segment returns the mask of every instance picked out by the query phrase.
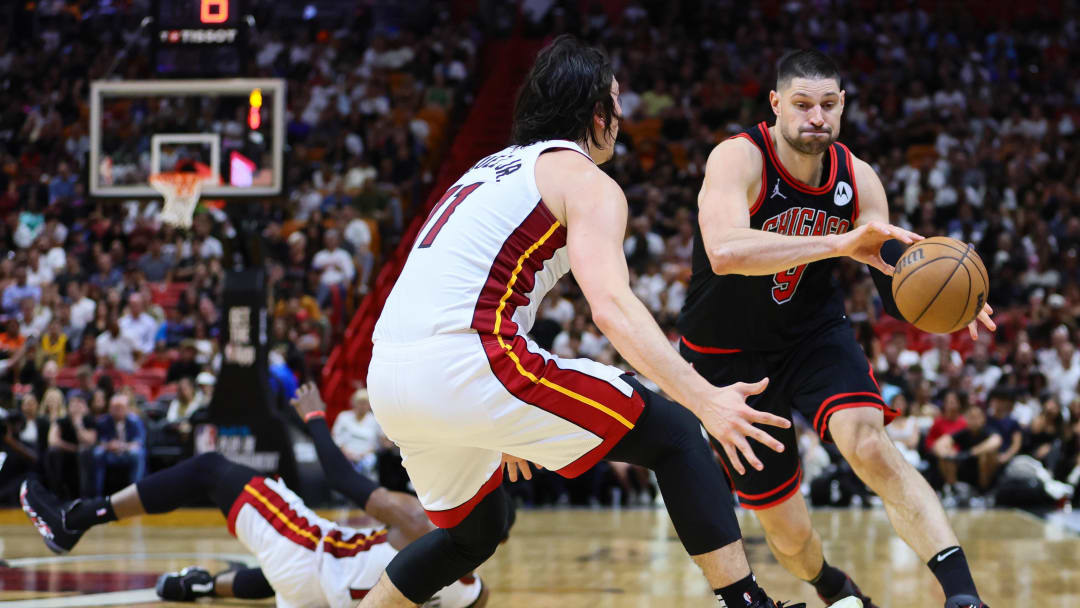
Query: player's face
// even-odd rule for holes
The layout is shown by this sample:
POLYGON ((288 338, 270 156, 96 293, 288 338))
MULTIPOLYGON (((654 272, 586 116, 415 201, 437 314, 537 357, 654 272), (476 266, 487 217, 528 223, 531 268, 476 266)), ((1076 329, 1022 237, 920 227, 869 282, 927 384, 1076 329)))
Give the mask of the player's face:
POLYGON ((614 154, 615 144, 619 128, 619 122, 622 115, 619 99, 619 86, 617 80, 613 78, 611 88, 614 105, 614 115, 611 120, 610 127, 605 131, 603 117, 598 115, 595 120, 596 140, 602 143, 602 149, 592 151, 591 155, 598 165, 610 161, 614 154))
POLYGON ((780 132, 788 144, 801 153, 812 155, 822 154, 839 137, 845 94, 835 79, 827 78, 819 79, 793 78, 783 90, 770 92, 770 100, 780 132))

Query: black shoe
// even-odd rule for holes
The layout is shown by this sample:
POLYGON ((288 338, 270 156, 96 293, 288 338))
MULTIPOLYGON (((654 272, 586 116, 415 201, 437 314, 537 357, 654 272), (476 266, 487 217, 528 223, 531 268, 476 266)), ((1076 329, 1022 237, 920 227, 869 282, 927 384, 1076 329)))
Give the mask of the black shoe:
POLYGON ((828 598, 818 594, 820 599, 828 605, 834 603, 851 596, 858 598, 862 603, 864 608, 878 608, 869 597, 865 596, 851 578, 847 577, 843 587, 840 592, 828 598))
POLYGON ((86 530, 71 531, 64 525, 65 513, 70 506, 63 506, 57 498, 35 478, 31 477, 21 482, 19 498, 22 508, 43 538, 48 548, 55 553, 64 554, 71 550, 86 530))
POLYGON ((196 567, 188 567, 178 572, 166 573, 160 576, 156 585, 156 593, 162 599, 168 601, 194 601, 199 598, 213 595, 215 586, 213 577, 207 570, 196 567))
POLYGON ((945 608, 989 608, 989 606, 981 601, 977 596, 965 595, 957 595, 948 599, 945 604, 945 608))

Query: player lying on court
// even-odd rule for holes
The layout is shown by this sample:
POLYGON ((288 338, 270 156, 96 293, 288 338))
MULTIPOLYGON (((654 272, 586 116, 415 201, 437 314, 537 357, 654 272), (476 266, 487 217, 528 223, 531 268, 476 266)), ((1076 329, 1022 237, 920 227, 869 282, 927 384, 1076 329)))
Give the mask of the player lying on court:
MULTIPOLYGON (((754 408, 790 419, 793 411, 801 412, 825 441, 833 441, 861 479, 882 498, 893 527, 934 573, 944 589, 947 608, 983 607, 962 550, 937 497, 922 476, 903 458, 883 429, 895 414, 884 403, 872 371, 844 312, 843 295, 832 279, 836 258, 847 257, 868 265, 888 312, 901 320, 891 293, 891 274, 906 246, 923 237, 890 224, 885 190, 874 170, 837 141, 845 98, 836 64, 818 51, 795 51, 779 61, 776 89, 769 94, 776 124, 762 123, 719 144, 710 155, 699 199, 699 228, 695 236, 692 277, 679 323, 682 355, 716 386, 768 376, 770 385, 750 403, 754 408)), ((825 562, 820 536, 813 530, 804 497, 798 492, 802 475, 795 431, 775 425, 766 429, 786 450, 763 452, 764 470, 745 470, 731 446, 717 446, 743 506, 755 510, 773 554, 792 574, 813 584, 824 601, 855 594, 873 606, 846 574, 825 562)), ((978 321, 993 330, 989 305, 979 313, 978 321)), ((977 337, 977 325, 973 321, 969 331, 977 337)))
MULTIPOLYGON (((227 518, 229 531, 257 558, 260 567, 226 571, 215 575, 197 567, 162 575, 157 584, 158 595, 168 601, 190 601, 202 597, 267 598, 276 596, 277 606, 351 606, 368 593, 397 551, 433 528, 414 496, 384 489, 355 471, 332 440, 323 412, 324 407, 316 387, 309 383, 300 388, 292 404, 307 421, 327 482, 364 509, 367 514, 390 526, 386 528, 355 529, 333 523, 315 514, 281 482, 263 476, 216 453, 205 453, 150 475, 110 496, 74 501, 64 505, 33 477, 23 482, 20 494, 21 505, 53 552, 69 552, 91 526, 150 513, 163 513, 209 497, 227 518)), ((443 608, 479 608, 486 605, 489 593, 479 578, 468 574, 440 589, 431 602, 443 608)))
MULTIPOLYGON (((778 608, 756 582, 747 562, 728 484, 700 432, 702 423, 713 436, 760 467, 747 438, 779 450, 782 446, 753 423, 789 426, 789 421, 747 407, 745 398, 764 389, 766 381, 719 388, 712 386, 678 355, 641 301, 631 292, 623 247, 628 209, 622 189, 597 166, 612 158, 621 110, 612 67, 602 53, 563 35, 539 53, 517 97, 511 146, 480 161, 449 189, 421 230, 377 323, 368 380, 371 407, 385 433, 400 447, 404 465, 430 518, 439 528, 401 550, 361 606, 415 606, 491 557, 513 511, 501 483, 504 452, 511 466, 527 473, 529 461, 572 478, 604 459, 633 463, 653 469, 674 527, 687 552, 702 569, 721 606, 744 608, 778 608), (648 390, 622 370, 587 359, 562 359, 543 350, 527 336, 542 297, 570 270, 590 305, 593 319, 623 357, 680 403, 648 390)), ((854 597, 836 607, 862 605, 854 597)))

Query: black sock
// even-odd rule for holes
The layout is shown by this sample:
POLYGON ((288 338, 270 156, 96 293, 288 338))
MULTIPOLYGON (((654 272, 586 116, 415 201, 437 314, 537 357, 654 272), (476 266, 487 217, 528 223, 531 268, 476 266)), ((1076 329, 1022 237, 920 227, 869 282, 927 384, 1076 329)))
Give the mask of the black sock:
POLYGON ((963 551, 959 546, 952 546, 941 551, 930 560, 927 565, 938 580, 942 587, 947 599, 959 595, 966 595, 979 596, 963 551))
POLYGON ((818 575, 809 582, 814 586, 817 593, 826 598, 830 598, 841 592, 847 579, 847 575, 842 571, 830 565, 824 559, 822 568, 818 575))
POLYGON ((262 572, 261 568, 246 568, 236 572, 232 585, 233 596, 242 599, 261 599, 273 597, 275 593, 262 572))
POLYGON ((752 573, 746 577, 721 589, 714 589, 714 593, 720 600, 720 607, 725 608, 743 608, 754 605, 754 603, 765 599, 766 595, 756 582, 756 578, 752 573))
POLYGON ((65 516, 65 526, 71 530, 83 530, 92 526, 117 520, 111 502, 111 497, 105 496, 79 501, 65 516))

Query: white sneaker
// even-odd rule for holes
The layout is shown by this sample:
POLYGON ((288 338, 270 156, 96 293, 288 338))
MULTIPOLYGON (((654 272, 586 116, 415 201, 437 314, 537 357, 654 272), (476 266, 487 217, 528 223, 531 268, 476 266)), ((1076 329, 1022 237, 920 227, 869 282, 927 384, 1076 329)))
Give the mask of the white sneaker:
POLYGON ((861 600, 856 597, 852 596, 831 604, 828 608, 863 608, 863 604, 861 600))

